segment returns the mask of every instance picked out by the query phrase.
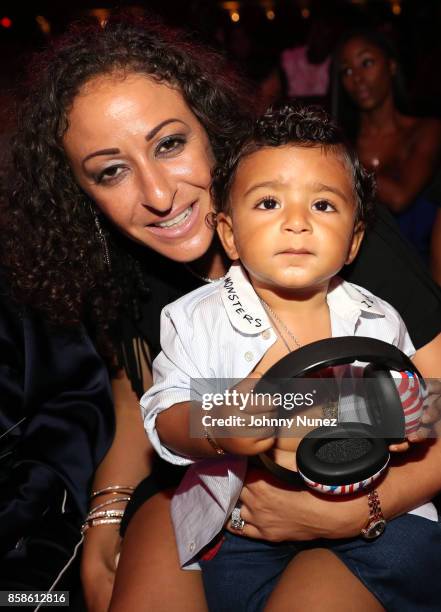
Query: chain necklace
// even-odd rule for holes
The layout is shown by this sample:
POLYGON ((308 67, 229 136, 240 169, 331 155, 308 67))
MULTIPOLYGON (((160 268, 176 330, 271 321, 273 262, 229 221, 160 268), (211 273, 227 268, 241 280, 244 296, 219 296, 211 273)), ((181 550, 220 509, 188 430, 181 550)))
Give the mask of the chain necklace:
POLYGON ((217 281, 225 279, 225 275, 223 275, 217 278, 213 278, 205 277, 199 274, 191 268, 191 266, 187 264, 184 264, 185 268, 196 278, 206 283, 213 283, 217 281))
MULTIPOLYGON (((285 345, 289 353, 293 351, 292 350, 285 338, 276 322, 277 321, 281 326, 289 337, 293 340, 298 349, 302 346, 297 339, 278 316, 263 299, 259 297, 260 301, 267 311, 271 320, 277 331, 279 336, 285 345)), ((337 397, 337 399, 330 397, 321 407, 323 418, 338 419, 338 410, 339 402, 337 397)))
POLYGON ((285 324, 279 317, 261 297, 259 297, 260 301, 267 311, 280 337, 284 343, 289 353, 292 351, 280 329, 276 322, 277 321, 283 329, 288 336, 292 339, 297 348, 301 348, 301 345, 297 338, 292 333, 285 324))

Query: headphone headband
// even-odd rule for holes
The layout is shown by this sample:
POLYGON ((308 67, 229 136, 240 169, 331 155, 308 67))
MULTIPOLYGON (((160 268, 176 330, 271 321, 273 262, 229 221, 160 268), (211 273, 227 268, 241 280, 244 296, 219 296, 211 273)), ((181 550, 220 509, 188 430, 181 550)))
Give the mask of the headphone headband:
POLYGON ((383 341, 366 337, 338 337, 317 341, 307 345, 287 355, 268 370, 263 378, 256 386, 255 391, 259 392, 259 386, 270 380, 305 376, 325 367, 351 363, 357 361, 371 363, 388 370, 410 370, 416 373, 421 380, 422 377, 409 358, 396 347, 383 341))

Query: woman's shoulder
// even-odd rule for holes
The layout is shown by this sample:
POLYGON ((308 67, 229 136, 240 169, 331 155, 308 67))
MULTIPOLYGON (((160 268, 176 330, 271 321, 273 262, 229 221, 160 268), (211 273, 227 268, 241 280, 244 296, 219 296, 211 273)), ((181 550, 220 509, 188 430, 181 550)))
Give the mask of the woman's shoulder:
POLYGON ((412 142, 419 143, 424 141, 427 145, 427 138, 430 143, 441 144, 441 120, 435 117, 421 117, 406 115, 402 115, 400 120, 403 131, 408 134, 412 142))

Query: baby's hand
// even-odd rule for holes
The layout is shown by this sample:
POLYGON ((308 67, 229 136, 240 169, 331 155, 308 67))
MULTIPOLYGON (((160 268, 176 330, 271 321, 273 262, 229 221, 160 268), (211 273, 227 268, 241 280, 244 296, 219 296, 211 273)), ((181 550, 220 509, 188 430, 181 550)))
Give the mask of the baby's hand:
POLYGON ((270 402, 266 402, 252 397, 251 393, 258 381, 262 376, 262 372, 254 371, 232 389, 238 392, 241 398, 240 406, 220 406, 215 415, 226 420, 230 418, 231 425, 225 425, 221 428, 213 429, 213 434, 223 450, 230 453, 242 455, 255 455, 268 450, 274 445, 277 428, 268 423, 268 419, 277 417, 277 407, 272 406, 270 402), (248 396, 248 401, 242 402, 248 396))
POLYGON ((428 395, 425 408, 421 420, 421 424, 418 430, 410 434, 404 442, 397 444, 393 444, 388 447, 391 452, 402 452, 408 450, 411 444, 425 441, 431 434, 434 435, 432 426, 441 418, 441 380, 437 379, 426 380, 428 395))

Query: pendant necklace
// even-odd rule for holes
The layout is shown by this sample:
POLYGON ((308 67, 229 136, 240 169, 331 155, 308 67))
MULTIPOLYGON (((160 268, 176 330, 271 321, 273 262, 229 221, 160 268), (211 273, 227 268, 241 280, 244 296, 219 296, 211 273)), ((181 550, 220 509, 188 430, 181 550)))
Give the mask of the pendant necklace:
POLYGON ((280 329, 276 322, 278 322, 285 332, 293 341, 297 348, 299 348, 302 346, 298 340, 285 324, 279 317, 263 299, 259 297, 262 304, 267 311, 273 324, 282 340, 287 348, 288 352, 292 351, 280 329))

